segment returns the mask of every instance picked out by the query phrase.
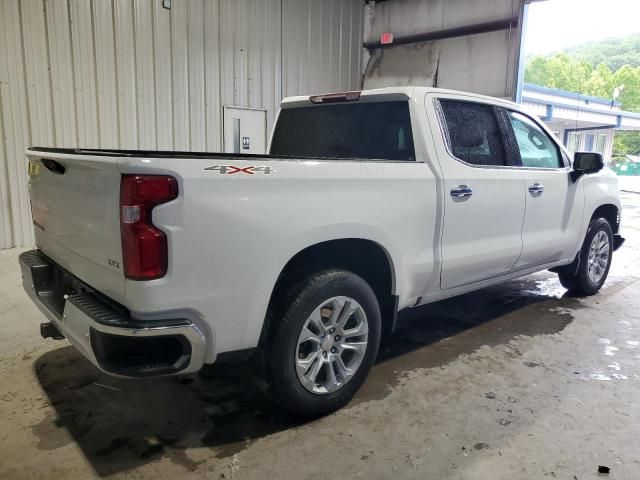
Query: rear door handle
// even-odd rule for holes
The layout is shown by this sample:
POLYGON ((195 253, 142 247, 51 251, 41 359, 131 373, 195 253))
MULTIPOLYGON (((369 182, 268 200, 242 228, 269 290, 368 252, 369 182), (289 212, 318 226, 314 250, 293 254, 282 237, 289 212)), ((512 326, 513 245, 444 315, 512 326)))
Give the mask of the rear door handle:
POLYGON ((455 198, 459 198, 470 197, 473 193, 472 189, 465 185, 460 185, 459 187, 451 189, 450 191, 450 195, 455 198))
POLYGON ((535 194, 542 194, 544 190, 544 185, 537 183, 535 183, 528 188, 528 189, 530 193, 535 194))

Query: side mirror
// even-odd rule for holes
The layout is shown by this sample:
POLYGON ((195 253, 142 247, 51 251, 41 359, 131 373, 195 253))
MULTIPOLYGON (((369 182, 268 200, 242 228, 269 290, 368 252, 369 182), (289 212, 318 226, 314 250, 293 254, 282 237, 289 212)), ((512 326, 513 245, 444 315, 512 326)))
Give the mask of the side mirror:
POLYGON ((596 152, 576 152, 574 157, 573 170, 571 173, 571 178, 574 183, 580 176, 587 174, 596 173, 604 168, 604 161, 602 155, 596 152))

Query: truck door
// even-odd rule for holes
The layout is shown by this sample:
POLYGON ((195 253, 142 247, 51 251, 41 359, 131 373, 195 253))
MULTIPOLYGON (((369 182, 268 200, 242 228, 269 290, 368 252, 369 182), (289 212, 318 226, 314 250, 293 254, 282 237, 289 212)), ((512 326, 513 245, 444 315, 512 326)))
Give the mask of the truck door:
POLYGON ((441 244, 442 265, 441 272, 441 288, 449 289, 509 273, 513 270, 522 250, 521 230, 525 207, 525 196, 522 173, 510 165, 511 156, 506 153, 503 120, 499 116, 499 109, 492 104, 477 102, 472 96, 467 100, 441 95, 436 98, 427 95, 427 101, 433 101, 442 138, 435 141, 444 184, 444 214, 441 244))
POLYGON ((520 112, 504 110, 506 122, 512 133, 511 139, 515 145, 514 151, 519 157, 521 176, 525 181, 524 190, 526 207, 522 231, 523 248, 522 253, 516 265, 516 269, 523 269, 573 257, 577 250, 581 230, 584 205, 583 182, 572 183, 569 176, 570 167, 557 144, 547 132, 532 118, 520 112))

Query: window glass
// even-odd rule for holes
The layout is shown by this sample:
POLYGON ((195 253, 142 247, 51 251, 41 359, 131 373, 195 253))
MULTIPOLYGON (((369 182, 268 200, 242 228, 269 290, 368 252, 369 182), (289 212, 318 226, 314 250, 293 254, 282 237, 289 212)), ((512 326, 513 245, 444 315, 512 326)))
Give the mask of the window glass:
POLYGON ((563 166, 559 150, 557 146, 542 129, 527 117, 516 112, 509 112, 509 116, 521 156, 522 166, 528 167, 547 168, 559 168, 563 166))
POLYGON ((585 143, 584 150, 588 152, 593 152, 594 150, 594 135, 592 134, 585 134, 585 143))
POLYGON ((475 165, 494 166, 505 166, 505 152, 501 134, 498 126, 493 107, 489 105, 458 101, 446 100, 440 100, 441 106, 444 114, 451 150, 454 156, 467 163, 475 165))
POLYGON ((301 107, 285 108, 280 112, 274 133, 270 151, 274 155, 302 157, 378 159, 399 160, 415 160, 414 147, 408 101, 393 101, 391 102, 352 102, 340 104, 314 105, 301 107))
POLYGON ((605 151, 608 134, 599 134, 597 135, 596 146, 595 151, 604 155, 605 151))
POLYGON ((567 142, 567 149, 573 154, 580 149, 581 139, 581 134, 574 132, 570 132, 568 133, 567 142))

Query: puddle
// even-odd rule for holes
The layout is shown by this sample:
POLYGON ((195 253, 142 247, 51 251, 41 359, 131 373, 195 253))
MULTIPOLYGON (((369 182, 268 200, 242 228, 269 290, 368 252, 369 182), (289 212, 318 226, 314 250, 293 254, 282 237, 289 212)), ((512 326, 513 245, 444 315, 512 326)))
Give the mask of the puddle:
POLYGON ((615 356, 616 352, 620 349, 614 346, 609 345, 604 348, 604 355, 607 356, 615 356))
MULTIPOLYGON (((594 380, 602 381, 621 380, 627 380, 630 378, 623 373, 623 365, 618 361, 613 361, 609 360, 607 367, 608 371, 604 372, 600 369, 594 368, 588 378, 594 380)), ((613 345, 611 340, 606 338, 598 338, 597 343, 604 346, 603 353, 605 357, 614 357, 619 350, 619 348, 613 345)), ((625 342, 629 349, 633 349, 638 345, 637 341, 630 340, 625 342)), ((636 359, 640 358, 640 355, 633 355, 636 359)))
POLYGON ((392 337, 382 344, 376 365, 352 404, 384 398, 407 372, 419 368, 428 368, 446 365, 461 355, 472 353, 484 345, 493 346, 507 344, 516 337, 554 334, 562 331, 573 319, 572 311, 584 307, 578 299, 557 296, 557 290, 551 283, 559 284, 554 274, 552 278, 525 278, 402 312, 399 316, 399 329, 392 337))
POLYGON ((615 362, 613 363, 608 365, 608 368, 618 371, 622 370, 621 369, 621 367, 619 363, 615 362))
POLYGON ((529 294, 536 295, 545 296, 551 298, 561 298, 566 295, 567 291, 559 282, 556 276, 552 276, 554 277, 539 280, 535 280, 535 288, 530 290, 524 290, 524 292, 529 294))
POLYGON ((590 375, 590 378, 594 380, 606 381, 610 381, 611 379, 611 377, 601 373, 594 373, 590 375))
POLYGON ((605 373, 599 369, 593 369, 592 373, 589 375, 589 379, 602 381, 621 380, 628 380, 628 376, 618 372, 622 371, 621 370, 621 365, 616 362, 608 365, 608 369, 614 370, 614 373, 605 373))

